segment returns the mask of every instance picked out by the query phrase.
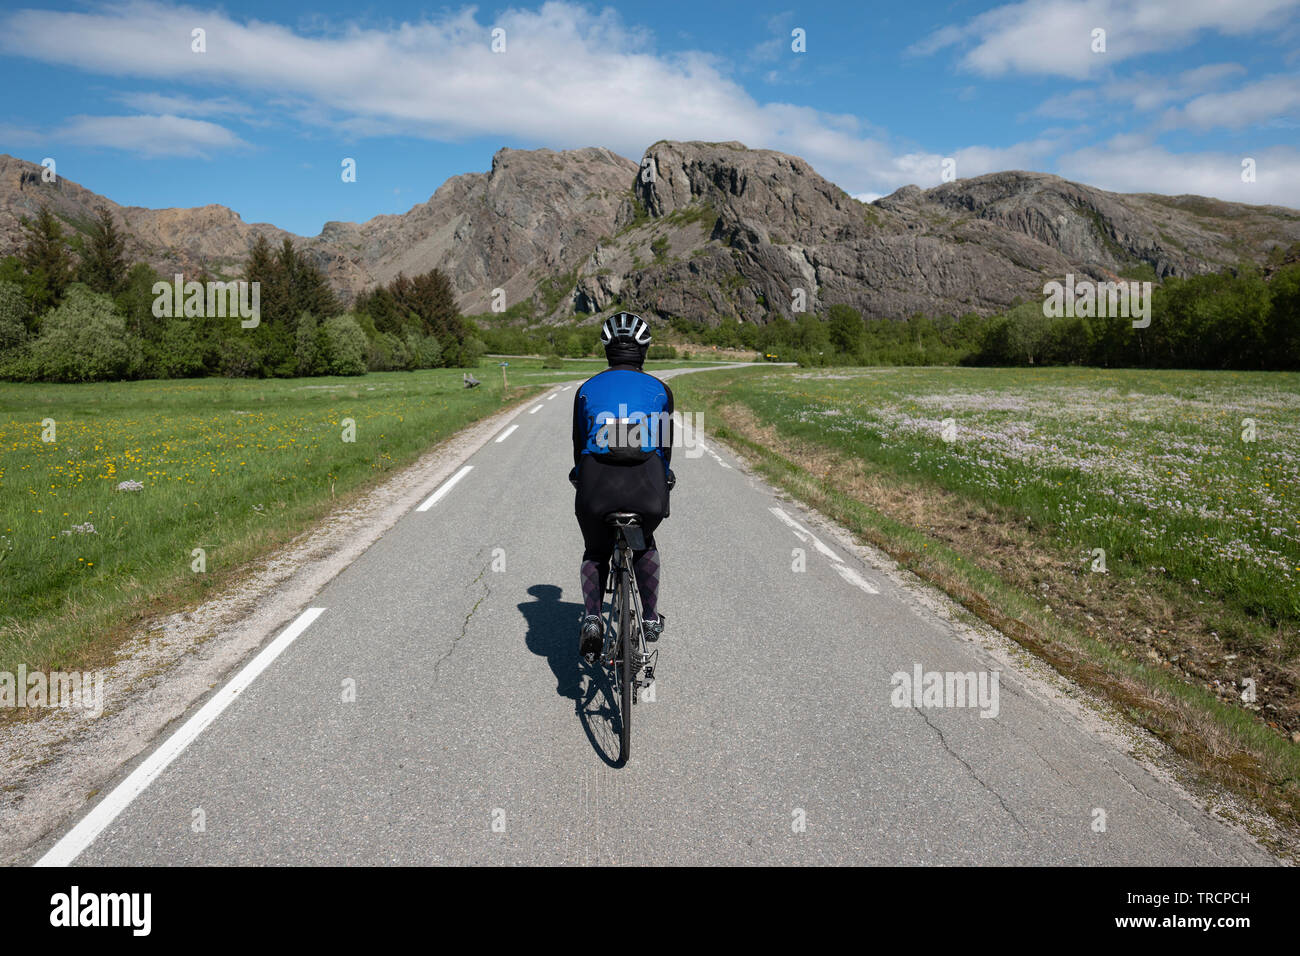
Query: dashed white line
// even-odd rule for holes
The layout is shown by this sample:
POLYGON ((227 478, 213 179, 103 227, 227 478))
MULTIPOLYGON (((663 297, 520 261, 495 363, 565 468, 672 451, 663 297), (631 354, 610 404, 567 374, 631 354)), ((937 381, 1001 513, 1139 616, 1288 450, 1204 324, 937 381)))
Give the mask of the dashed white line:
POLYGON ((117 786, 84 818, 37 861, 36 866, 66 866, 72 863, 155 778, 194 740, 286 649, 309 627, 326 608, 314 607, 306 610, 191 717, 117 786))
POLYGON ((415 510, 423 512, 428 510, 450 491, 452 487, 464 477, 475 466, 465 465, 452 477, 442 485, 422 504, 415 510))
POLYGON ((495 439, 495 443, 501 443, 513 433, 519 426, 516 424, 510 426, 495 439))
POLYGON ((547 397, 547 401, 553 400, 553 399, 557 397, 558 393, 559 392, 554 392, 556 393, 553 393, 547 397))
POLYGON ((539 402, 539 404, 530 409, 529 414, 534 414, 539 411, 540 411, 543 406, 539 402))

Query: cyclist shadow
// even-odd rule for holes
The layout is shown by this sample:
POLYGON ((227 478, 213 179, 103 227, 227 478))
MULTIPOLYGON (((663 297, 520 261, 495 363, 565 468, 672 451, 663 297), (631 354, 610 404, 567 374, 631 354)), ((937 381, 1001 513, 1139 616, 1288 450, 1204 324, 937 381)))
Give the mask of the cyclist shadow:
POLYGON ((577 651, 577 629, 583 608, 582 604, 560 601, 562 590, 558 586, 537 584, 527 590, 536 600, 517 604, 528 625, 526 645, 533 653, 546 659, 556 680, 556 693, 574 702, 575 711, 593 748, 608 766, 618 766, 620 720, 609 675, 603 666, 587 666, 579 659, 577 651))

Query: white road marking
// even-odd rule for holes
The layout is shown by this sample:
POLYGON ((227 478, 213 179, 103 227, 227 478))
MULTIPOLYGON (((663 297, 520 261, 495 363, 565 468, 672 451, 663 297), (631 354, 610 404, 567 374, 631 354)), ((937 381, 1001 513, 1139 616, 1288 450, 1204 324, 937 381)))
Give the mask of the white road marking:
POLYGON ((833 569, 845 580, 869 594, 880 594, 879 590, 854 570, 846 565, 840 557, 814 534, 791 516, 778 507, 770 507, 769 511, 789 527, 800 540, 806 542, 811 541, 816 549, 831 560, 833 569))
POLYGON ((679 412, 674 411, 673 415, 674 429, 681 429, 683 435, 687 435, 692 439, 694 444, 706 452, 723 468, 730 469, 730 465, 725 462, 719 455, 706 445, 699 435, 699 430, 687 425, 679 412))
POLYGON ((191 717, 160 747, 151 754, 97 805, 94 809, 37 861, 36 866, 66 866, 72 863, 155 778, 194 740, 286 649, 324 612, 325 608, 313 607, 306 610, 191 717))
POLYGON ((811 540, 815 548, 821 553, 837 563, 842 562, 841 558, 810 531, 797 522, 794 518, 779 508, 773 507, 768 509, 790 527, 800 539, 806 541, 811 540))
POLYGON ((731 466, 724 461, 717 453, 697 439, 698 444, 723 468, 730 469, 731 466))
POLYGON ((853 570, 844 564, 837 563, 832 565, 842 578, 858 587, 869 594, 880 594, 879 590, 877 589, 853 570))
POLYGON ((529 414, 534 414, 542 409, 542 404, 538 404, 530 410, 529 414))
POLYGON ((501 443, 520 426, 516 424, 510 426, 499 436, 495 439, 495 443, 501 443))
POLYGON ((553 400, 558 394, 558 392, 554 392, 556 393, 553 393, 547 397, 547 401, 553 400))
POLYGON ((442 485, 423 503, 415 510, 422 512, 429 510, 436 503, 446 494, 450 491, 453 486, 470 471, 475 466, 465 465, 452 477, 442 485))

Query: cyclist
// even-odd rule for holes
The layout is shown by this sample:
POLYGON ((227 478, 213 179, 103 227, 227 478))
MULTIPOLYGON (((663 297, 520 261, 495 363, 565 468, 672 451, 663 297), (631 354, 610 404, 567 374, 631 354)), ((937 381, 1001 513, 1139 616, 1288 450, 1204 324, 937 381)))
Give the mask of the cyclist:
POLYGON ((620 312, 606 319, 600 332, 609 367, 586 381, 575 394, 572 432, 574 467, 568 477, 576 488, 575 511, 585 544, 580 574, 584 605, 580 636, 580 655, 592 658, 600 654, 603 642, 601 607, 616 535, 604 519, 610 512, 625 511, 639 513, 646 549, 634 552, 633 566, 642 603, 646 641, 657 641, 663 632, 664 616, 657 611, 660 562, 653 531, 669 513, 669 492, 675 483, 671 462, 673 394, 669 386, 642 370, 651 337, 649 325, 636 314, 620 312))

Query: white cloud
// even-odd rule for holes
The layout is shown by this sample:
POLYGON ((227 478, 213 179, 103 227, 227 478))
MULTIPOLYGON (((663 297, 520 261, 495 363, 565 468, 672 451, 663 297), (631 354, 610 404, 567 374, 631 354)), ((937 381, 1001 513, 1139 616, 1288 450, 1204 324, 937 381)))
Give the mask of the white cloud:
POLYGON ((562 148, 598 144, 633 157, 658 138, 732 140, 802 155, 830 177, 862 181, 890 164, 888 146, 865 135, 858 119, 785 103, 759 103, 726 74, 713 55, 700 52, 652 55, 646 32, 625 26, 617 13, 550 1, 535 10, 507 9, 497 19, 480 23, 473 8, 384 29, 355 26, 307 35, 274 23, 236 20, 220 12, 135 0, 87 12, 19 10, 0 18, 0 51, 95 73, 240 89, 288 109, 293 117, 349 137, 393 134, 452 140, 486 135, 562 148), (207 53, 192 52, 189 32, 198 25, 206 30, 207 53), (490 47, 493 27, 506 30, 506 53, 494 54, 490 47))
POLYGON ((911 47, 908 52, 924 56, 952 46, 969 47, 960 60, 961 67, 992 77, 1012 72, 1086 78, 1124 60, 1144 54, 1178 48, 1194 42, 1204 30, 1228 36, 1239 36, 1276 28, 1290 21, 1298 0, 1043 0, 1027 0, 990 9, 961 25, 947 25, 911 47), (1093 29, 1106 30, 1106 53, 1093 53, 1093 29))
POLYGON ((225 115, 240 115, 250 113, 251 107, 227 97, 199 99, 184 95, 167 95, 154 92, 128 92, 117 95, 116 99, 128 106, 145 113, 198 116, 225 115))
POLYGON ((136 115, 132 116, 75 116, 49 134, 50 139, 71 144, 119 149, 147 157, 206 157, 215 152, 248 147, 247 143, 225 128, 213 123, 168 115, 136 115))
POLYGON ((1205 94, 1193 99, 1182 107, 1168 111, 1164 118, 1166 125, 1172 127, 1191 127, 1203 130, 1218 127, 1237 129, 1285 117, 1294 117, 1300 114, 1300 78, 1293 75, 1280 75, 1265 78, 1232 91, 1205 94))
POLYGON ((1171 153, 1158 145, 1111 141, 1100 146, 1074 150, 1062 158, 1059 167, 1060 175, 1115 192, 1151 192, 1170 195, 1191 194, 1210 196, 1237 202, 1300 207, 1300 150, 1290 147, 1273 147, 1254 153, 1256 181, 1252 183, 1241 182, 1243 155, 1220 153, 1171 153))
MULTIPOLYGON (((633 158, 657 139, 734 140, 801 156, 832 181, 852 184, 860 196, 885 194, 907 183, 938 185, 945 155, 956 158, 959 178, 1010 168, 1049 169, 1112 189, 1162 190, 1185 179, 1189 191, 1297 205, 1296 189, 1275 178, 1295 165, 1286 151, 1260 158, 1260 182, 1245 193, 1232 178, 1240 158, 1170 155, 1140 140, 1074 152, 1081 131, 1046 131, 1029 141, 997 147, 970 145, 946 153, 898 149, 889 136, 858 117, 779 102, 760 103, 727 74, 726 65, 704 52, 654 55, 649 33, 625 25, 617 12, 552 1, 534 10, 507 9, 495 20, 480 22, 473 8, 385 28, 360 27, 295 29, 262 21, 238 21, 221 12, 132 0, 124 4, 75 12, 22 10, 0 15, 0 51, 96 74, 233 92, 199 99, 171 92, 123 94, 144 116, 74 117, 54 136, 153 155, 205 155, 249 146, 230 130, 196 116, 237 116, 244 124, 286 117, 340 139, 396 134, 446 140, 481 137, 561 148, 601 144, 633 158), (191 52, 190 31, 198 25, 206 29, 207 53, 191 52), (506 29, 507 53, 491 53, 491 28, 506 29), (240 112, 246 101, 257 103, 256 113, 240 112)), ((1300 0, 1236 0, 1230 7, 1206 0, 1181 0, 1174 14, 1168 0, 1138 6, 1136 0, 1027 0, 975 18, 965 27, 938 31, 918 46, 922 51, 971 41, 971 64, 987 73, 1017 69, 1059 72, 1064 31, 1108 11, 1126 38, 1120 44, 1111 25, 1110 49, 1121 54, 1181 41, 1205 28, 1227 33, 1255 30, 1300 0)), ((1238 70, 1233 64, 1214 64, 1183 73, 1169 86, 1182 96, 1204 94, 1186 105, 1187 122, 1211 122, 1225 109, 1211 89, 1238 70)), ((1081 117, 1087 101, 1063 99, 1081 117)))
POLYGON ((885 194, 873 192, 865 192, 861 193, 855 194, 851 197, 863 203, 870 203, 882 197, 885 194))
POLYGON ((1033 110, 1033 115, 1060 119, 1081 120, 1097 115, 1101 110, 1113 117, 1117 107, 1128 107, 1139 112, 1149 112, 1212 90, 1230 78, 1247 72, 1244 67, 1235 63, 1214 63, 1186 70, 1173 76, 1162 76, 1139 73, 1124 79, 1114 80, 1098 87, 1083 87, 1050 97, 1033 110))

